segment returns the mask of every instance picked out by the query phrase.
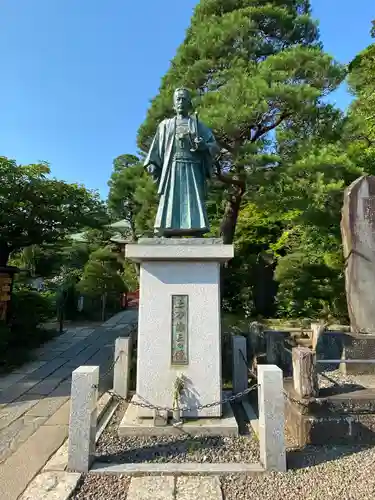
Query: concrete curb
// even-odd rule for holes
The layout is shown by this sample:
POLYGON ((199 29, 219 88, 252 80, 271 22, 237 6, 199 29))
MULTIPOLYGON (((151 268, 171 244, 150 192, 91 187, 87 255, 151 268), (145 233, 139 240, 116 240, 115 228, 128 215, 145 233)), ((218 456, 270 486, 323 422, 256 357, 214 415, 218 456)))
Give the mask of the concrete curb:
POLYGON ((214 475, 237 474, 251 474, 264 473, 265 471, 261 464, 257 463, 252 464, 248 463, 161 463, 138 463, 128 464, 124 463, 114 464, 95 462, 89 472, 90 473, 113 475, 143 476, 156 475, 214 475))

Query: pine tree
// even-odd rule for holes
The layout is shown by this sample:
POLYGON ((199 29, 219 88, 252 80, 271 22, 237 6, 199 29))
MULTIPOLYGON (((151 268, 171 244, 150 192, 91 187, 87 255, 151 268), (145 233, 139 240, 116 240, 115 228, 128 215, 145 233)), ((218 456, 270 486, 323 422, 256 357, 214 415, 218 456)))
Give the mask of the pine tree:
POLYGON ((303 0, 201 0, 195 10, 185 38, 162 81, 158 94, 152 101, 146 120, 139 129, 138 144, 142 151, 147 151, 158 122, 172 114, 172 96, 175 86, 185 86, 195 92, 195 104, 200 116, 213 130, 222 151, 216 165, 218 178, 226 188, 226 194, 223 198, 224 205, 220 231, 226 244, 234 240, 236 225, 244 194, 256 191, 259 184, 268 182, 264 178, 265 167, 276 167, 280 159, 277 153, 275 129, 310 121, 318 105, 324 111, 323 98, 340 84, 345 74, 344 68, 323 51, 316 22, 311 17, 310 1, 303 0))

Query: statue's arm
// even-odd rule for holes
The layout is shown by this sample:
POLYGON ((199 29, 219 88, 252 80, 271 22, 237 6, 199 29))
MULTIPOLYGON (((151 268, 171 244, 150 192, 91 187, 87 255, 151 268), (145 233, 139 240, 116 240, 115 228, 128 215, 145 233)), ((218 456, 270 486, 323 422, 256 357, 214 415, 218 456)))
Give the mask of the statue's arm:
POLYGON ((211 157, 213 159, 218 155, 220 151, 220 147, 218 145, 214 136, 214 135, 210 129, 207 137, 206 146, 211 157))
POLYGON ((202 136, 198 138, 198 149, 202 151, 206 151, 210 155, 212 159, 216 157, 216 155, 221 151, 217 143, 213 133, 210 129, 203 124, 201 124, 202 136))
POLYGON ((159 125, 150 148, 150 149, 144 162, 144 166, 148 172, 153 178, 156 183, 160 180, 162 169, 163 163, 163 159, 160 154, 161 132, 161 125, 159 125))

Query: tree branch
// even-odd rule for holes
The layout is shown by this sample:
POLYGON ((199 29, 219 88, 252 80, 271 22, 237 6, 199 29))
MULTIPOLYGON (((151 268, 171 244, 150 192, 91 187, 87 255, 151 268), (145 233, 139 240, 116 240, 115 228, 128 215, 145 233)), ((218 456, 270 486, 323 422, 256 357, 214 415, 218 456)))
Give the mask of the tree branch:
POLYGON ((245 182, 238 179, 236 179, 232 176, 222 174, 222 169, 218 159, 215 165, 216 167, 216 175, 217 179, 224 183, 228 185, 235 185, 243 189, 245 188, 245 182))
POLYGON ((276 120, 273 124, 264 127, 258 126, 258 130, 256 131, 254 135, 251 139, 251 142, 256 142, 260 137, 274 129, 279 125, 287 118, 291 116, 291 113, 285 112, 283 112, 276 120))

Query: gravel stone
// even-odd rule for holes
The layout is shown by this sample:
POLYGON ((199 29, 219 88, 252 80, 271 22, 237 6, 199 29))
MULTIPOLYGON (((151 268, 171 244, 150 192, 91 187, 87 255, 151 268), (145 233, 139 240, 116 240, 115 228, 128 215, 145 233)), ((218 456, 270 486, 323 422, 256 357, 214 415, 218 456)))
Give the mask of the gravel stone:
POLYGON ((131 477, 120 475, 102 475, 89 473, 82 476, 81 480, 76 490, 70 498, 70 500, 124 500, 126 499, 131 477))
POLYGON ((354 375, 345 375, 338 370, 327 371, 318 374, 319 389, 325 388, 329 388, 334 387, 338 385, 343 386, 353 386, 353 391, 356 388, 363 388, 362 380, 358 376, 354 375))
POLYGON ((375 448, 341 446, 339 447, 307 447, 302 451, 289 451, 288 456, 289 467, 293 468, 286 473, 273 473, 254 475, 241 475, 221 476, 221 482, 224 500, 286 500, 320 500, 324 499, 335 500, 371 500, 375 498, 375 474, 370 472, 374 470, 375 456, 375 448))
POLYGON ((102 435, 98 442, 96 450, 96 458, 102 462, 145 463, 163 463, 172 462, 176 463, 191 462, 205 463, 218 462, 259 462, 259 445, 250 427, 247 434, 236 437, 199 436, 195 437, 184 434, 179 436, 143 437, 118 437, 118 427, 125 410, 125 406, 120 405, 111 422, 102 435))

